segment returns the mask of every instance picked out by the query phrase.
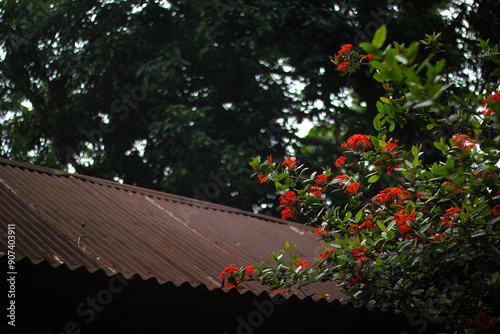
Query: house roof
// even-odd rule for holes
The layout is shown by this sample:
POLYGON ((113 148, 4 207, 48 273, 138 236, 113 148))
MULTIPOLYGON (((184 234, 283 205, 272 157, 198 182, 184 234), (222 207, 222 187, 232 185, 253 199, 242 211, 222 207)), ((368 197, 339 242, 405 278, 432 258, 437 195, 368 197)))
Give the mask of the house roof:
MULTIPOLYGON (((236 266, 255 264, 268 259, 270 251, 276 251, 284 246, 285 241, 298 245, 297 255, 309 261, 324 250, 309 227, 232 208, 109 181, 8 160, 0 158, 0 224, 5 232, 8 225, 15 226, 15 275, 11 276, 10 291, 14 291, 15 312, 16 328, 24 333, 80 333, 138 332, 156 333, 182 326, 181 332, 254 333, 285 333, 289 334, 333 330, 340 333, 382 332, 387 333, 435 333, 437 328, 424 319, 407 318, 402 315, 340 303, 341 294, 334 283, 318 283, 307 287, 306 296, 284 296, 265 293, 266 288, 251 282, 247 285, 248 291, 242 293, 232 289, 220 289, 219 272, 233 262, 236 266), (329 302, 310 298, 316 292, 326 292, 332 297, 329 302)), ((0 236, 0 266, 5 268, 11 267, 7 233, 0 236)), ((13 328, 4 322, 0 326, 0 332, 10 332, 13 328)))
MULTIPOLYGON (((0 158, 0 193, 3 203, 0 207, 2 224, 16 224, 16 254, 18 258, 28 257, 33 262, 46 261, 52 265, 64 264, 73 269, 82 266, 92 271, 101 269, 110 274, 120 273, 127 277, 137 274, 144 279, 155 278, 161 283, 168 281, 178 283, 188 282, 192 285, 202 284, 209 288, 221 287, 221 280, 217 278, 224 268, 233 263, 237 266, 245 266, 270 260, 269 253, 283 249, 285 242, 299 245, 296 252, 302 259, 311 260, 322 252, 324 248, 317 240, 312 228, 299 224, 224 206, 105 180, 4 159, 0 158)), ((343 297, 334 283, 317 283, 304 289, 307 294, 322 292, 329 294, 334 299, 343 297)), ((256 294, 267 289, 256 282, 247 282, 247 288, 256 294)), ((6 251, 7 239, 0 239, 1 251, 6 251)))

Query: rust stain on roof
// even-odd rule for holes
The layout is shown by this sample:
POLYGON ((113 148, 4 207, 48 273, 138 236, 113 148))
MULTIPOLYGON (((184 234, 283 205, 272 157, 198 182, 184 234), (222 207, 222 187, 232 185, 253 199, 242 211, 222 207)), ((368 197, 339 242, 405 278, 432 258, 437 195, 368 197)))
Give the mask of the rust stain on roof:
MULTIPOLYGON (((137 274, 144 278, 154 277, 160 282, 202 284, 208 287, 220 287, 219 273, 228 265, 245 266, 270 260, 269 253, 283 248, 286 240, 292 245, 297 244, 297 255, 310 261, 324 250, 310 228, 298 224, 237 209, 109 181, 12 161, 0 158, 0 219, 2 225, 16 224, 16 255, 28 258, 34 262, 44 260, 55 266, 64 262, 69 268, 83 266, 91 271, 102 269, 110 273, 120 273, 128 277, 137 274)), ((324 292, 337 299, 343 296, 332 282, 307 287, 310 292, 324 292)), ((256 294, 267 289, 254 282, 248 282, 247 288, 256 294)), ((7 239, 3 235, 0 241, 0 251, 7 251, 7 239)))

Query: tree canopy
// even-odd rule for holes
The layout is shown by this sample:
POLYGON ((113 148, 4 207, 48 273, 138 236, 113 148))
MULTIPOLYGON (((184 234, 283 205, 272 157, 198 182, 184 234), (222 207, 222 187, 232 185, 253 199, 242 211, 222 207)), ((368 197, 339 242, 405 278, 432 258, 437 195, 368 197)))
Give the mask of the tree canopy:
MULTIPOLYGON (((487 78, 493 69, 469 56, 478 53, 477 40, 482 39, 497 43, 499 37, 489 35, 499 29, 498 4, 493 2, 437 1, 402 2, 396 1, 242 1, 101 1, 93 0, 23 1, 5 0, 0 3, 0 82, 1 156, 56 168, 72 168, 79 173, 110 179, 246 209, 272 202, 276 191, 271 187, 255 187, 255 180, 248 179, 248 162, 257 154, 285 155, 294 152, 299 159, 314 167, 332 165, 341 153, 340 144, 354 133, 374 134, 372 120, 377 114, 376 102, 383 92, 371 79, 367 68, 352 75, 340 77, 330 60, 341 45, 371 40, 377 28, 384 24, 388 27, 387 39, 408 43, 426 34, 442 32, 441 42, 447 47, 445 74, 455 78, 454 93, 460 96, 462 88, 469 88, 473 67, 487 78), (297 127, 305 119, 315 124, 309 135, 303 138, 297 136, 297 127), (352 103, 343 102, 346 95, 352 96, 352 103)), ((411 145, 419 135, 419 125, 415 124, 398 133, 401 145, 411 145)), ((269 203, 267 213, 280 214, 269 203)), ((477 86, 473 90, 482 94, 485 87, 477 86)))

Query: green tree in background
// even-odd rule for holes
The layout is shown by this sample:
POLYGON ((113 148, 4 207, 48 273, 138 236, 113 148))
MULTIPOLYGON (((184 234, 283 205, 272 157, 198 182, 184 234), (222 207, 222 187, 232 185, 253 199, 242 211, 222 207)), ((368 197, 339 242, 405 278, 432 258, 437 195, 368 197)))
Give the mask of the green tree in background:
MULTIPOLYGON (((422 1, 416 2, 382 1, 169 1, 19 1, 5 0, 0 3, 0 79, 1 157, 65 169, 70 165, 79 173, 110 179, 120 178, 127 183, 247 209, 273 201, 275 190, 270 187, 255 187, 255 180, 248 180, 248 161, 257 154, 285 155, 291 151, 302 161, 313 167, 331 166, 341 154, 340 144, 354 133, 374 134, 371 121, 377 113, 375 103, 384 91, 370 79, 368 68, 350 76, 339 76, 329 59, 342 44, 370 41, 379 26, 386 24, 389 29, 388 39, 409 42, 436 31, 441 32, 446 50, 446 74, 456 77, 455 95, 469 85, 469 73, 463 68, 477 68, 485 78, 489 76, 487 64, 471 64, 467 56, 480 52, 473 40, 499 37, 487 35, 498 30, 498 4, 490 2, 466 4, 461 1, 422 1), (316 125, 307 137, 299 138, 295 129, 303 120, 310 120, 316 125), (353 96, 352 105, 341 102, 346 95, 353 96)), ((419 124, 399 134, 401 146, 411 145, 419 135, 419 124)), ((270 203, 266 213, 279 214, 270 203)), ((476 93, 482 93, 485 87, 475 87, 476 93)))

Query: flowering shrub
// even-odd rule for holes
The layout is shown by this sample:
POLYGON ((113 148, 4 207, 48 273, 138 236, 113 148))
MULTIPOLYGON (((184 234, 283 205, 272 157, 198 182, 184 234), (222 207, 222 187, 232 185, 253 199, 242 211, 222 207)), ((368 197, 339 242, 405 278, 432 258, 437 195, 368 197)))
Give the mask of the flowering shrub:
MULTIPOLYGON (((472 333, 480 331, 498 332, 500 320, 500 173, 500 129, 498 125, 500 110, 500 93, 498 86, 488 85, 490 94, 483 96, 472 94, 465 98, 447 95, 448 85, 441 74, 445 61, 435 59, 436 51, 421 62, 416 64, 418 46, 416 42, 406 48, 399 44, 381 49, 385 39, 385 26, 375 33, 372 43, 361 43, 363 50, 372 56, 369 64, 375 78, 388 92, 377 104, 378 114, 372 122, 378 136, 352 135, 341 145, 346 153, 335 161, 335 168, 309 174, 293 157, 278 165, 257 156, 251 163, 256 176, 263 175, 283 193, 280 198, 283 219, 293 219, 299 215, 311 217, 309 223, 318 227, 315 232, 326 247, 312 263, 294 256, 295 248, 286 243, 285 249, 270 255, 275 264, 255 265, 251 277, 244 268, 236 270, 226 268, 222 274, 230 284, 240 288, 245 280, 256 280, 270 287, 270 291, 291 291, 317 281, 336 281, 348 300, 356 304, 380 307, 417 315, 445 326, 451 331, 472 333), (397 139, 390 136, 397 125, 401 127, 417 120, 429 138, 438 138, 430 149, 418 144, 401 148, 397 139), (324 196, 340 191, 349 199, 346 207, 332 207, 324 196), (440 158, 425 162, 425 156, 438 152, 440 158), (485 113, 481 104, 492 110, 485 113)), ((342 73, 346 65, 353 72, 359 59, 365 59, 349 44, 343 46, 333 61, 342 73)), ((490 48, 487 42, 481 41, 480 46, 499 67, 498 46, 490 48)), ((439 47, 438 35, 427 36, 423 44, 439 47)))

